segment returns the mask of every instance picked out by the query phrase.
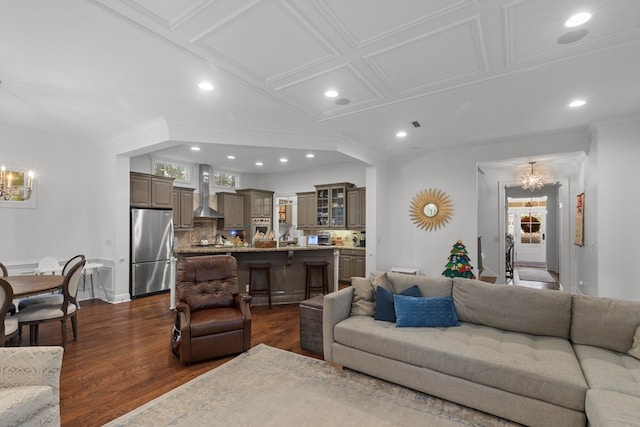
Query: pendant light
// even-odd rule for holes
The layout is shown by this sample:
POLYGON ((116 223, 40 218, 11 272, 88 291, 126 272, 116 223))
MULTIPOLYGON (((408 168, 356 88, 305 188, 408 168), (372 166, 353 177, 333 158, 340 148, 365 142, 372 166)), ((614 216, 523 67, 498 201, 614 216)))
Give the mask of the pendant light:
POLYGON ((544 175, 543 173, 537 173, 539 174, 534 173, 534 164, 537 162, 528 162, 531 166, 531 173, 523 173, 521 177, 522 181, 522 188, 526 190, 528 189, 532 192, 538 189, 541 189, 544 185, 543 179, 544 175))

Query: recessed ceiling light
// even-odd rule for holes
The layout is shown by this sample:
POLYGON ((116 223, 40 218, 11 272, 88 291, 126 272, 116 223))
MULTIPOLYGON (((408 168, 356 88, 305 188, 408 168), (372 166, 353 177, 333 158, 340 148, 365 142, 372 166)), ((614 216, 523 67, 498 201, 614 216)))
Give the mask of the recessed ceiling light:
POLYGON ((215 88, 214 87, 210 82, 204 81, 202 82, 200 82, 198 86, 201 90, 207 91, 211 91, 215 88))
POLYGON ((586 101, 582 99, 577 99, 569 103, 569 107, 574 108, 580 107, 586 104, 586 101))
POLYGON ((329 98, 334 98, 338 96, 339 94, 336 90, 330 89, 325 92, 325 96, 329 98))
POLYGON ((233 160, 237 158, 233 155, 229 155, 228 154, 227 159, 233 160))
POLYGON ((200 147, 196 146, 192 146, 190 149, 193 151, 200 151, 200 147))
POLYGON ((396 133, 396 137, 401 138, 403 138, 407 136, 407 132, 403 131, 400 131, 396 133))
POLYGON ((313 158, 316 156, 312 153, 309 153, 305 155, 307 156, 305 157, 309 158, 313 158))
POLYGON ((263 166, 263 162, 258 161, 258 162, 255 163, 256 166, 263 166))
POLYGON ((280 158, 280 162, 283 163, 285 163, 289 160, 286 158, 280 158))
POLYGON ((571 16, 565 23, 565 27, 571 28, 579 26, 587 22, 591 19, 592 15, 591 13, 587 12, 582 12, 571 16))

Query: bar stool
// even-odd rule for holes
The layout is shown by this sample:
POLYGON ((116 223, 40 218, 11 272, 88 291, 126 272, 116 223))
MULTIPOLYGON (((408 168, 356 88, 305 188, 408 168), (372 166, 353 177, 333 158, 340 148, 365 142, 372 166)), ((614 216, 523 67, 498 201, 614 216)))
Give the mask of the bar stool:
POLYGON ((249 272, 249 295, 268 295, 269 310, 272 306, 271 293, 271 263, 253 263, 247 265, 249 272), (254 271, 263 271, 266 275, 266 289, 257 289, 253 288, 253 275, 254 271))
POLYGON ((321 291, 323 295, 329 293, 328 288, 328 267, 329 263, 325 261, 323 262, 305 262, 306 272, 306 280, 305 295, 305 299, 309 299, 312 291, 321 291), (312 283, 312 273, 314 269, 320 269, 322 276, 322 283, 314 285, 312 283))

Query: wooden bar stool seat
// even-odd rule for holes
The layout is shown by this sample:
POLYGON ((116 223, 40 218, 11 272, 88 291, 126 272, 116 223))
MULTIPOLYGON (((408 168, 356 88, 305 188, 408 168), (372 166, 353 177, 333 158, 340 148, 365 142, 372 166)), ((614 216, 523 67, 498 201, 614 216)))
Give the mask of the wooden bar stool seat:
POLYGON ((268 300, 269 310, 272 306, 271 292, 272 294, 271 279, 271 263, 252 263, 247 265, 249 272, 249 295, 268 295, 268 300), (253 277, 254 271, 262 271, 266 276, 266 288, 262 287, 258 288, 254 287, 253 277))
POLYGON ((320 291, 323 295, 329 293, 328 288, 328 267, 329 263, 325 261, 320 262, 305 262, 306 274, 305 299, 309 299, 312 291, 320 291), (312 284, 312 272, 316 269, 320 269, 322 276, 322 282, 318 284, 312 284))

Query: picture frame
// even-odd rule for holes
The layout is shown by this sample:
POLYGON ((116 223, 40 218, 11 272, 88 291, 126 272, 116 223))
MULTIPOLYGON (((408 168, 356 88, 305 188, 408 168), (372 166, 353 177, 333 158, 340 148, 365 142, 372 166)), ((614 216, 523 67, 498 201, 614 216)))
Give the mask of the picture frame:
POLYGON ((574 245, 581 247, 585 246, 584 245, 584 200, 585 194, 584 192, 577 195, 576 200, 576 215, 575 232, 574 245))

